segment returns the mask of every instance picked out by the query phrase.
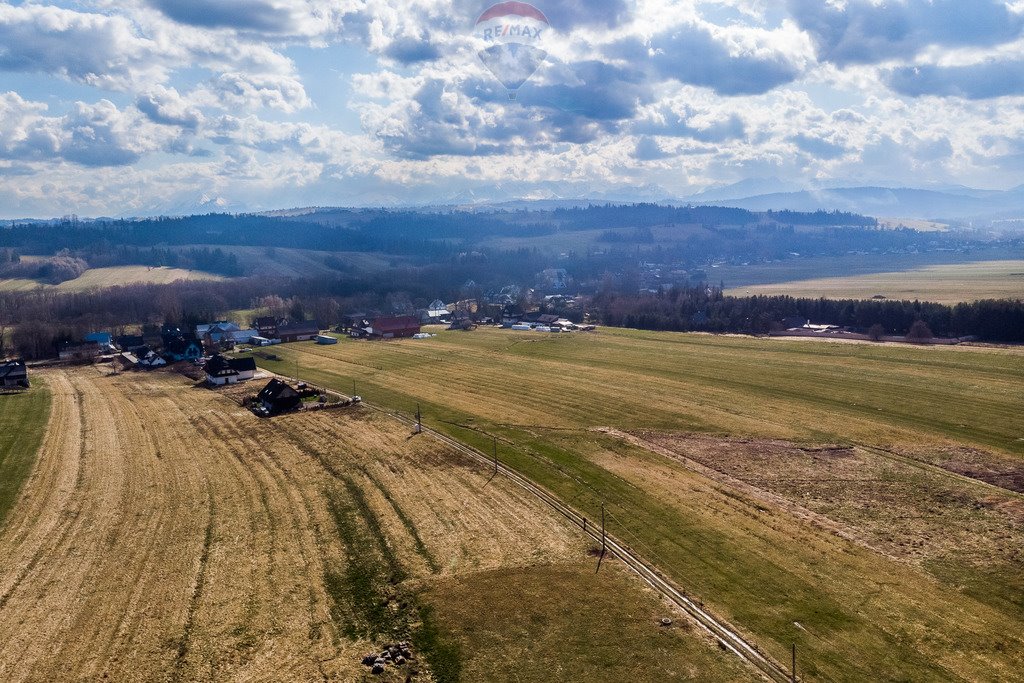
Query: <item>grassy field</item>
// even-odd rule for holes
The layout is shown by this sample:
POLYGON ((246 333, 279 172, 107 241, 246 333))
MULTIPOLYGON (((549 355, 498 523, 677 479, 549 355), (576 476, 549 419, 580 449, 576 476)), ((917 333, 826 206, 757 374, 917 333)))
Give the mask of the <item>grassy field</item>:
POLYGON ((546 681, 577 681, 581 672, 605 680, 678 680, 755 681, 753 673, 693 628, 659 626, 661 617, 683 618, 612 560, 596 574, 588 538, 528 493, 427 437, 412 437, 407 426, 362 408, 259 419, 237 404, 255 385, 214 392, 171 372, 110 374, 108 367, 48 371, 53 413, 34 474, 0 534, 0 680, 218 680, 444 682, 485 680, 546 681), (359 663, 364 655, 398 640, 410 640, 415 660, 374 677, 359 663), (559 649, 554 634, 573 640, 559 649))
POLYGON ((38 382, 29 392, 0 395, 0 528, 10 510, 16 502, 24 482, 31 472, 39 446, 43 438, 49 417, 50 395, 49 390, 38 382))
POLYGON ((797 281, 838 277, 848 277, 881 273, 901 273, 933 266, 942 266, 993 261, 1024 260, 1024 250, 1002 249, 976 250, 969 253, 938 252, 919 254, 850 254, 834 257, 802 257, 773 262, 744 265, 732 265, 724 264, 708 269, 708 277, 713 283, 724 282, 727 289, 745 289, 752 285, 767 285, 797 281))
POLYGON ((338 275, 338 271, 327 264, 327 259, 358 272, 373 272, 390 267, 392 258, 372 253, 350 252, 332 252, 285 248, 252 247, 229 245, 190 245, 180 249, 199 248, 218 249, 237 256, 240 264, 244 270, 257 272, 261 275, 300 278, 338 275))
POLYGON ((21 279, 0 280, 0 290, 9 291, 25 291, 42 287, 59 291, 80 291, 132 284, 165 284, 181 280, 220 280, 225 278, 215 274, 178 268, 137 266, 118 266, 114 267, 89 269, 78 278, 66 281, 56 286, 33 280, 21 279))
MULTIPOLYGON (((282 361, 259 363, 292 374, 297 360, 302 378, 359 393, 367 399, 411 414, 419 404, 428 424, 486 450, 496 436, 500 457, 594 518, 606 500, 613 531, 725 617, 738 624, 778 659, 785 662, 790 643, 799 643, 806 674, 828 680, 960 680, 1005 678, 1020 665, 1024 646, 1018 631, 1024 609, 1012 595, 1024 565, 1016 534, 1002 533, 1020 523, 1013 493, 934 468, 959 505, 1001 506, 992 520, 969 519, 975 544, 996 549, 996 572, 975 572, 978 554, 961 560, 940 551, 941 536, 906 532, 897 521, 883 524, 820 504, 817 509, 792 492, 735 477, 724 482, 682 459, 594 428, 782 440, 800 449, 835 443, 925 464, 952 450, 968 461, 1004 460, 1016 464, 1024 451, 1024 356, 1014 351, 799 343, 747 338, 605 330, 593 335, 547 335, 483 329, 473 333, 442 333, 432 340, 379 343, 345 341, 331 348, 299 343, 273 349, 282 361), (901 543, 922 543, 920 554, 892 552, 901 543)), ((896 489, 921 483, 913 478, 923 464, 905 469, 878 466, 878 477, 896 489)), ((865 484, 835 504, 870 507, 893 499, 865 497, 865 484)), ((809 480, 831 476, 827 467, 806 475, 809 480)))
POLYGON ((734 295, 773 295, 780 294, 802 297, 842 299, 868 299, 877 296, 898 300, 922 300, 953 304, 959 302, 998 298, 1024 299, 1024 260, 986 261, 958 264, 937 265, 897 272, 792 281, 752 286, 738 287, 727 292, 734 295))

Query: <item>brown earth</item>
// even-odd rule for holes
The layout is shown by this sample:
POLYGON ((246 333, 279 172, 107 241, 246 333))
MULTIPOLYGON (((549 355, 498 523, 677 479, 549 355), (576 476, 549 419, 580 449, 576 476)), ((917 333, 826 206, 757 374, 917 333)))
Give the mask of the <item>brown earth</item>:
POLYGON ((711 437, 707 435, 640 432, 620 436, 679 461, 709 477, 766 502, 780 506, 791 513, 894 558, 915 563, 932 560, 951 560, 978 566, 1002 564, 1024 568, 1024 516, 1024 499, 1007 487, 1004 491, 983 484, 1006 481, 1005 473, 1013 466, 991 454, 963 449, 929 452, 937 467, 930 467, 923 457, 913 458, 863 448, 832 445, 808 446, 780 440, 711 437), (961 473, 978 481, 974 482, 953 475, 961 473))

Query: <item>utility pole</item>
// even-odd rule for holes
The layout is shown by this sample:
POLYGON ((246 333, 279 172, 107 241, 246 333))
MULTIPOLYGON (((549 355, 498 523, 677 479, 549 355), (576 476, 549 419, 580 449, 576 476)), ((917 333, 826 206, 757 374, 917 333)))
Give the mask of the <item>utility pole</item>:
POLYGON ((796 683, 797 679, 796 668, 796 645, 794 642, 792 645, 792 657, 791 680, 792 683, 796 683))
POLYGON ((492 436, 492 445, 494 465, 494 475, 497 475, 498 471, 498 461, 497 452, 496 437, 492 436))
POLYGON ((602 502, 601 507, 602 518, 601 519, 601 530, 602 540, 601 557, 605 556, 606 548, 606 543, 605 520, 605 504, 606 503, 602 502))
POLYGON ((356 382, 354 378, 353 377, 352 384, 352 396, 353 398, 356 394, 356 382))
POLYGON ((421 415, 420 404, 417 404, 416 421, 416 434, 422 433, 422 422, 421 415))

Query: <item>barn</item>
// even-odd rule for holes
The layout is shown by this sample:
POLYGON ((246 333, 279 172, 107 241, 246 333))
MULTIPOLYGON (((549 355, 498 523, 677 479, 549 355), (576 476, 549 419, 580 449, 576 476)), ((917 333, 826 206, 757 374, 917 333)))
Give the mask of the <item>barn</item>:
POLYGON ((371 326, 371 336, 380 339, 411 337, 421 332, 421 325, 419 319, 415 316, 393 316, 391 317, 379 317, 374 320, 371 326))
POLYGON ((320 333, 321 328, 318 322, 313 321, 309 322, 301 322, 278 326, 277 337, 283 342, 307 341, 315 339, 320 333))
POLYGON ((210 385, 218 386, 236 383, 253 379, 257 368, 254 358, 227 358, 219 354, 214 356, 204 365, 207 381, 210 385))

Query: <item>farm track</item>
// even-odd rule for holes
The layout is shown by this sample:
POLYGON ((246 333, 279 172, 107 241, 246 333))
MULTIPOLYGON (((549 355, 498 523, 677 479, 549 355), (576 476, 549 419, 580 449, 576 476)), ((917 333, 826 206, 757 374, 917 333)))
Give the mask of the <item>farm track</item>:
POLYGON ((4 681, 64 681, 109 679, 123 681, 255 679, 321 680, 351 677, 354 658, 339 649, 321 582, 324 562, 336 562, 337 550, 325 543, 322 529, 331 522, 325 507, 311 496, 325 478, 298 449, 243 431, 215 395, 172 380, 127 382, 91 368, 47 374, 53 397, 51 420, 35 469, 0 536, 0 672, 4 681))

